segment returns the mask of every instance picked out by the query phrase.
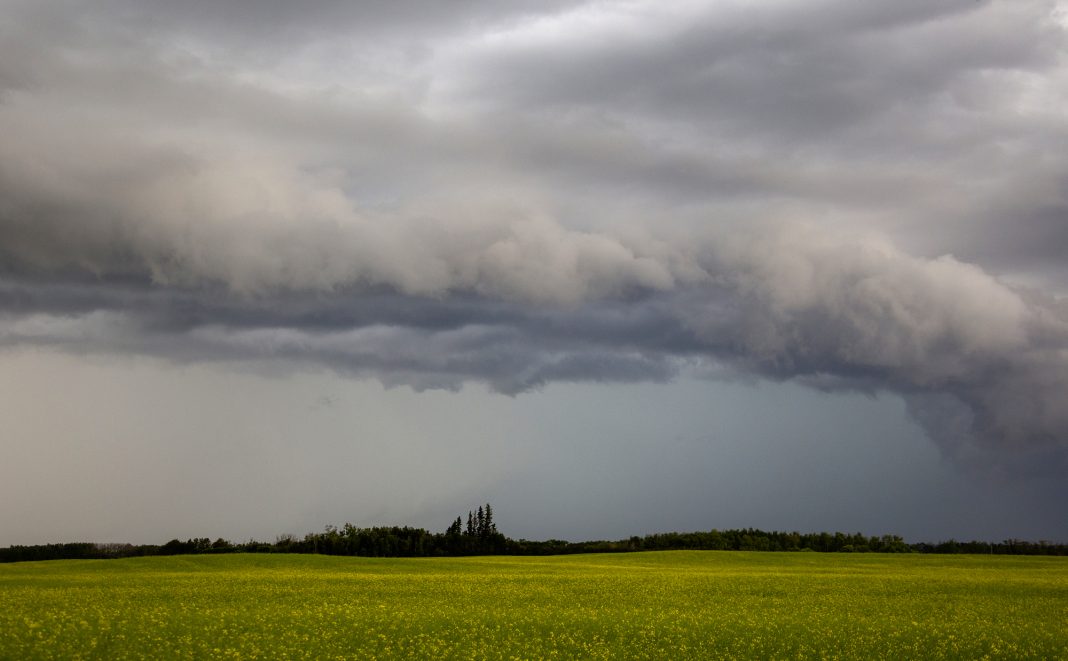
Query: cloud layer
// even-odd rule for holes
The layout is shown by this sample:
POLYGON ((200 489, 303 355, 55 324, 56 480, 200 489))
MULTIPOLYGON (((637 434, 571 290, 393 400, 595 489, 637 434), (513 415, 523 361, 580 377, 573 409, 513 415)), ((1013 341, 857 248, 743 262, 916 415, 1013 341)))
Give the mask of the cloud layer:
POLYGON ((129 3, 0 3, 0 343, 289 367, 312 365, 422 388, 450 388, 472 379, 513 394, 554 381, 666 381, 681 373, 798 380, 818 388, 896 392, 945 452, 966 465, 1012 471, 1068 472, 1068 310, 1062 245, 1068 240, 1068 143, 1065 9, 1057 3, 761 3, 466 3, 455 13, 428 6, 318 2, 296 13, 281 3, 129 3))

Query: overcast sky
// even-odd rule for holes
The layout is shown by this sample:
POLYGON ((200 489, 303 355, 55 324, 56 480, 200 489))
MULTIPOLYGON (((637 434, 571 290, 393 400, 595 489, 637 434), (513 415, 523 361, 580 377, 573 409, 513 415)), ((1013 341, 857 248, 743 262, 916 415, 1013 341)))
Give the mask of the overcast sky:
POLYGON ((956 538, 1068 540, 1068 12, 1062 0, 597 1, 105 0, 0 0, 0 533, 0 545, 82 540, 148 542, 194 536, 271 539, 337 524, 409 524, 441 530, 457 515, 490 500, 504 533, 524 538, 615 538, 658 531, 741 527, 901 534, 912 541, 956 538))

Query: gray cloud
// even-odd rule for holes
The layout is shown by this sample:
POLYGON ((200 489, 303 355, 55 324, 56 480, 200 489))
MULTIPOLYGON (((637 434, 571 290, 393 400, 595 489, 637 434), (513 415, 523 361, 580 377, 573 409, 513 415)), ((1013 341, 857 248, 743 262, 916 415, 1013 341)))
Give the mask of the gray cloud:
POLYGON ((461 288, 428 298, 393 290, 384 293, 312 291, 273 295, 154 285, 9 285, 0 297, 10 312, 0 340, 6 344, 40 343, 72 350, 154 354, 177 360, 217 360, 322 365, 343 372, 421 388, 454 388, 466 380, 479 380, 512 395, 554 381, 622 381, 663 380, 719 365, 777 380, 796 379, 827 390, 893 391, 907 396, 916 416, 953 456, 979 455, 987 463, 1005 452, 1063 453, 1068 420, 1059 404, 1068 388, 1064 355, 1068 342, 1068 316, 1053 303, 1029 299, 977 268, 948 257, 931 260, 910 257, 883 242, 829 238, 824 234, 783 227, 763 228, 722 238, 697 251, 706 281, 665 290, 647 289, 625 296, 604 296, 530 305, 522 291, 486 287, 490 295, 461 288), (957 406, 961 413, 934 416, 957 406))
POLYGON ((1055 241, 1063 232, 1068 122, 1051 110, 1064 103, 1064 10, 1054 2, 854 4, 827 1, 802 12, 776 4, 748 10, 691 5, 463 3, 460 10, 326 2, 296 11, 279 3, 41 5, 6 1, 0 35, 0 344, 285 366, 315 365, 419 388, 452 388, 472 379, 512 395, 556 381, 664 381, 683 373, 753 375, 826 389, 896 392, 946 453, 966 465, 1066 471, 1068 418, 1059 405, 1068 393, 1068 316, 1055 241))

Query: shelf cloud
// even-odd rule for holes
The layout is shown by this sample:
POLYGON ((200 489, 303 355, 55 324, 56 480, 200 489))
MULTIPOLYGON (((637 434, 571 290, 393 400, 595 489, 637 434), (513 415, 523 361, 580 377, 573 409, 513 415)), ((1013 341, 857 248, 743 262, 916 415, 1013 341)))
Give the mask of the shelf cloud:
POLYGON ((445 13, 439 3, 244 3, 38 3, 4 0, 0 42, 0 344, 47 346, 75 353, 144 354, 176 361, 233 361, 279 370, 319 367, 419 388, 453 388, 474 380, 513 396, 555 381, 669 381, 680 374, 796 381, 819 389, 895 393, 948 457, 979 470, 1068 473, 1068 274, 1060 247, 1068 242, 1068 142, 1065 7, 1055 2, 739 3, 460 3, 445 13))

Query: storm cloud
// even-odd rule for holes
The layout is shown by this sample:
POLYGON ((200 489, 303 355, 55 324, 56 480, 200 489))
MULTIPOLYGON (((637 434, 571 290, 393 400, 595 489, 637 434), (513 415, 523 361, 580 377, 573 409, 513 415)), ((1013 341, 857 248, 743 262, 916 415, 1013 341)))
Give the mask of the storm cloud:
POLYGON ((1066 8, 1056 2, 738 3, 455 3, 305 3, 298 11, 284 3, 27 3, 8 0, 0 25, 0 345, 44 345, 76 353, 145 354, 177 361, 223 361, 283 370, 314 366, 426 390, 480 381, 513 395, 557 381, 664 382, 680 375, 794 381, 820 389, 896 393, 948 456, 977 470, 1068 473, 1068 279, 1059 242, 1068 224, 1066 8))

